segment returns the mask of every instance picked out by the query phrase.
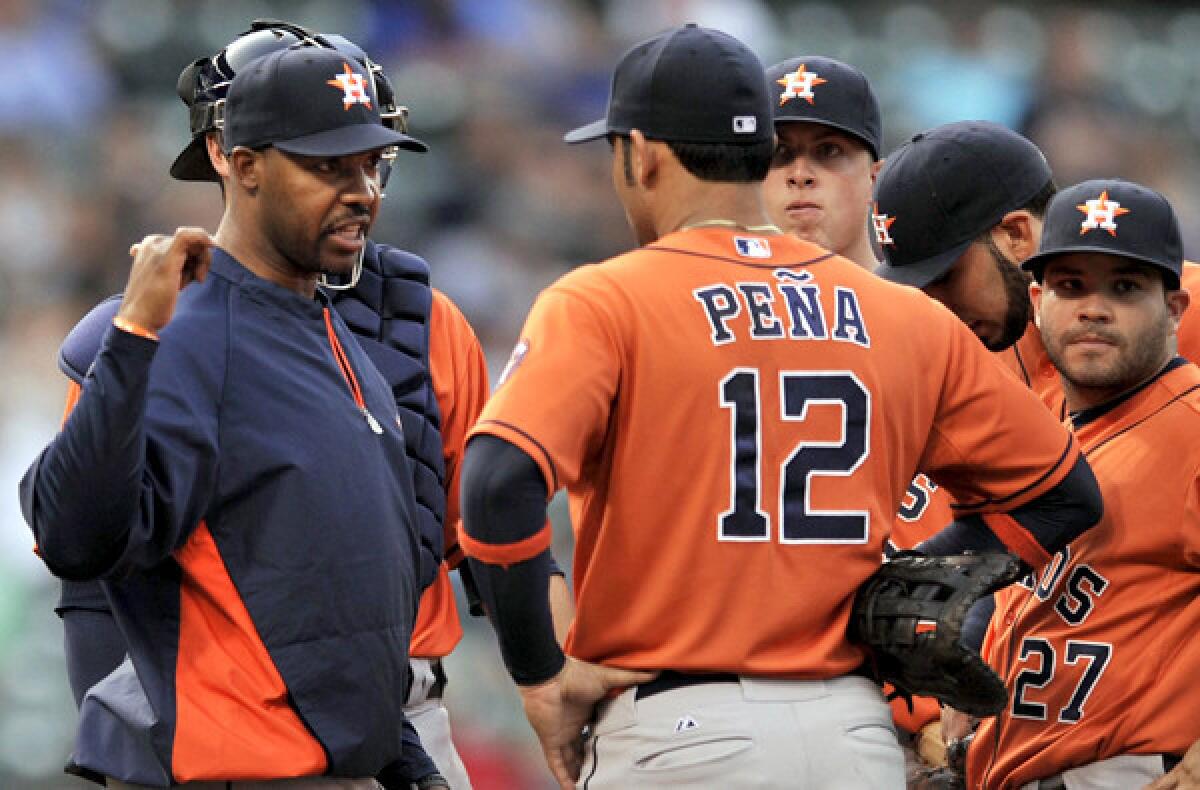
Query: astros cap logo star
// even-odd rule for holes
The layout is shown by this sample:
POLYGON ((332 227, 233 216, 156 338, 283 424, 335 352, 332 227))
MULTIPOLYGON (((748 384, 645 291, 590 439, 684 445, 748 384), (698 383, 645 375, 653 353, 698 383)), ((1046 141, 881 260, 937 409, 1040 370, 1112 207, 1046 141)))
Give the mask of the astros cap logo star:
POLYGON ((814 98, 813 87, 820 84, 824 84, 829 81, 822 78, 815 72, 807 72, 806 65, 802 64, 795 70, 775 81, 784 88, 780 96, 780 107, 789 100, 795 98, 804 98, 810 105, 814 104, 814 98))
POLYGON ((360 74, 352 70, 348 63, 343 63, 344 73, 336 75, 333 79, 327 81, 328 85, 342 90, 344 110, 348 110, 355 104, 364 104, 367 108, 371 108, 371 101, 364 77, 360 74))
POLYGON ((1105 189, 1099 197, 1086 201, 1082 204, 1075 207, 1086 215, 1081 224, 1080 236, 1084 234, 1089 230, 1099 228, 1106 230, 1113 236, 1117 236, 1116 218, 1127 213, 1132 213, 1130 209, 1122 208, 1118 202, 1109 199, 1105 189))
POLYGON ((895 243, 889 233, 890 227, 897 219, 888 215, 879 213, 878 204, 877 202, 873 204, 871 219, 876 241, 881 245, 894 245, 895 243))

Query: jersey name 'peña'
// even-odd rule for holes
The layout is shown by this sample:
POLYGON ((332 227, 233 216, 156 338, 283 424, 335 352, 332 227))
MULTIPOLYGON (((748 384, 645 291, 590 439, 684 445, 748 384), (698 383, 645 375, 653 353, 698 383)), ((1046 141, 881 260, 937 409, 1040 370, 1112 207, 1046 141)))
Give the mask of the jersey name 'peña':
POLYGON ((711 328, 711 340, 716 347, 736 340, 731 322, 744 312, 748 318, 749 337, 758 340, 785 339, 798 340, 832 340, 870 347, 870 338, 857 295, 854 290, 844 287, 835 287, 835 312, 831 326, 820 300, 820 288, 809 272, 778 269, 773 272, 776 282, 737 282, 736 290, 723 282, 694 289, 693 295, 703 308, 704 315, 711 328))

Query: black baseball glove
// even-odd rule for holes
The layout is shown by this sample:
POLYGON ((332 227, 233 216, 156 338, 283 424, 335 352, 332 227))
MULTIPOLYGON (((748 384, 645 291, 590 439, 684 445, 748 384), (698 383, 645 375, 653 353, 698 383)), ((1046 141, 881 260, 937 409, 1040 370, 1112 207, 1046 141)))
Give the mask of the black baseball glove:
POLYGON ((1022 572, 1020 561, 1008 554, 990 553, 932 557, 913 552, 902 552, 894 556, 860 586, 853 606, 850 628, 851 638, 871 649, 871 662, 879 680, 890 682, 902 696, 934 696, 944 704, 978 717, 997 714, 1007 703, 1007 693, 1002 679, 973 651, 960 643, 966 613, 977 600, 1015 581, 1022 572))

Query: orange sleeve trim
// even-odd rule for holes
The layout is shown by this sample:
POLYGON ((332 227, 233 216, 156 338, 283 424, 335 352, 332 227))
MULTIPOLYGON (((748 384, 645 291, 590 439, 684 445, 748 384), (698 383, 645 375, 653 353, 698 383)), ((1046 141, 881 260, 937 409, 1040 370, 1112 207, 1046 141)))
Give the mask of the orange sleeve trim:
POLYGON ((73 381, 68 381, 68 390, 66 396, 63 414, 60 422, 60 426, 66 423, 69 416, 77 404, 82 394, 82 389, 81 385, 73 381))
POLYGON ((547 523, 541 530, 529 537, 516 542, 499 545, 485 543, 474 539, 464 530, 460 531, 459 544, 467 555, 483 562, 506 567, 535 557, 550 547, 552 540, 551 524, 547 523))
POLYGON ((1003 513, 982 514, 983 521, 1001 541, 1021 559, 1035 569, 1042 568, 1050 559, 1050 555, 1025 528, 1010 515, 1003 513))
POLYGON ((113 325, 125 332, 154 341, 158 341, 159 337, 157 333, 149 329, 130 321, 119 315, 113 317, 113 325))

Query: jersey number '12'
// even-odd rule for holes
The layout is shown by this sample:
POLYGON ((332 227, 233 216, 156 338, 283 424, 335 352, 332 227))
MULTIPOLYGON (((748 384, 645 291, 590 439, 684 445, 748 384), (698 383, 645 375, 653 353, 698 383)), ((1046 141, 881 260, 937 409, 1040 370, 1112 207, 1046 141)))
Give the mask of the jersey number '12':
MULTIPOLYGON (((810 504, 810 485, 815 476, 850 476, 869 455, 870 417, 870 393, 851 371, 786 371, 779 374, 781 419, 786 422, 805 421, 810 404, 830 404, 840 407, 842 418, 841 440, 836 442, 800 442, 789 454, 780 468, 780 542, 785 543, 866 543, 870 521, 866 511, 814 511, 810 504)), ((731 411, 732 462, 731 476, 732 506, 718 517, 718 537, 725 541, 769 541, 771 537, 770 516, 762 510, 762 419, 758 369, 736 368, 719 383, 721 406, 731 411)))

